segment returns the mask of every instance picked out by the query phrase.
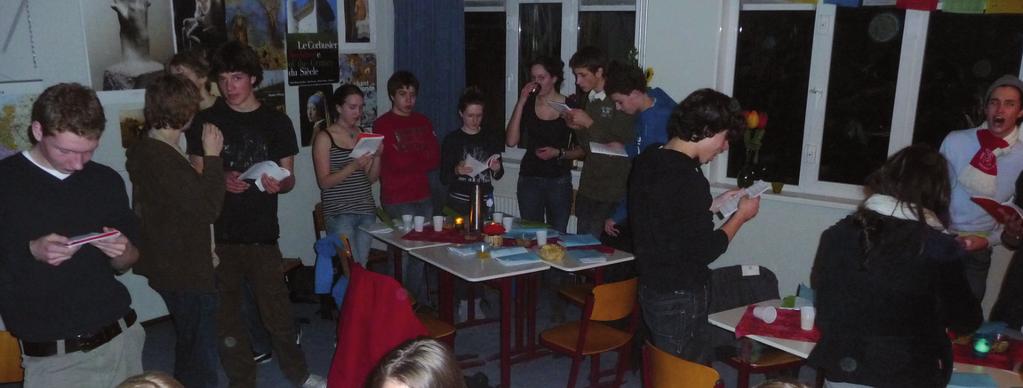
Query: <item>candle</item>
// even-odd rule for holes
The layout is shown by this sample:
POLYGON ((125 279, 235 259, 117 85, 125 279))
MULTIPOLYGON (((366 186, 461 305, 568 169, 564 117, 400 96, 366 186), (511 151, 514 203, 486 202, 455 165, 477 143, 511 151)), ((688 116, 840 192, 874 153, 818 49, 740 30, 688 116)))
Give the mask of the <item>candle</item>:
POLYGON ((460 226, 463 225, 464 219, 463 221, 463 217, 456 217, 454 222, 456 226, 460 226))

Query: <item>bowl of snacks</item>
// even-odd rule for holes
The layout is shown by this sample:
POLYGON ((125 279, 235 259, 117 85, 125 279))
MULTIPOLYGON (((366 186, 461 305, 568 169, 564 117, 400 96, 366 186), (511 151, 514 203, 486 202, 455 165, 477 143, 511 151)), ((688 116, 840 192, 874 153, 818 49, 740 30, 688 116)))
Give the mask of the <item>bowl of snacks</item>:
POLYGON ((538 254, 540 255, 542 259, 549 261, 560 261, 565 255, 565 249, 561 246, 557 244, 545 244, 539 248, 538 254))

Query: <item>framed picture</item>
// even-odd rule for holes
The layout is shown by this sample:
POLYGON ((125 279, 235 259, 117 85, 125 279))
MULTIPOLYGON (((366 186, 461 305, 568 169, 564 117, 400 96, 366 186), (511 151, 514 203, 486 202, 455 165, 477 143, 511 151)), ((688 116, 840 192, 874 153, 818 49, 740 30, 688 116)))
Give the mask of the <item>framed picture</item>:
POLYGON ((126 148, 145 135, 145 124, 142 112, 144 107, 145 90, 139 89, 127 91, 106 91, 97 93, 104 110, 107 120, 107 124, 100 139, 100 144, 94 153, 93 160, 119 171, 125 171, 124 165, 126 160, 125 152, 126 148))
POLYGON ((20 82, 0 84, 0 160, 21 151, 31 148, 29 129, 31 121, 31 108, 36 98, 41 91, 41 82, 20 82))
POLYGON ((344 2, 343 6, 344 10, 343 17, 340 21, 340 26, 342 41, 342 50, 349 51, 371 50, 374 46, 376 30, 374 10, 372 4, 369 0, 340 0, 344 2))
POLYGON ((80 0, 84 23, 87 53, 92 88, 98 91, 111 90, 144 89, 149 82, 164 71, 164 65, 174 53, 173 22, 170 1, 96 0, 80 0))

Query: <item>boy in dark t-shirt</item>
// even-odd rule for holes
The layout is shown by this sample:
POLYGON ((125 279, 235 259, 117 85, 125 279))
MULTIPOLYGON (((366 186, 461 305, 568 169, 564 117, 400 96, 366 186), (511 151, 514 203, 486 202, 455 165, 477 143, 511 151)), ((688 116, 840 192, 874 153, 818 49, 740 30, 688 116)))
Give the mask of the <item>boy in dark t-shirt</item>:
POLYGON ((202 170, 201 125, 207 122, 215 124, 223 132, 224 148, 221 154, 224 165, 226 192, 221 214, 215 225, 216 252, 220 262, 216 270, 220 303, 217 314, 221 361, 232 386, 255 387, 256 365, 251 353, 250 337, 240 312, 244 282, 248 284, 259 307, 259 314, 271 338, 272 346, 284 375, 298 387, 323 387, 327 384, 322 377, 309 374, 304 355, 296 340, 297 336, 284 279, 280 271, 281 253, 277 245, 279 226, 277 216, 278 194, 289 192, 294 186, 294 156, 298 151, 294 129, 288 116, 261 104, 255 97, 254 88, 263 78, 257 55, 251 48, 238 42, 229 42, 218 50, 210 62, 222 95, 213 106, 199 113, 193 121, 193 128, 187 132, 190 160, 197 169, 202 170), (256 182, 243 181, 238 177, 252 165, 264 161, 272 161, 292 173, 285 179, 277 180, 265 174, 256 182))

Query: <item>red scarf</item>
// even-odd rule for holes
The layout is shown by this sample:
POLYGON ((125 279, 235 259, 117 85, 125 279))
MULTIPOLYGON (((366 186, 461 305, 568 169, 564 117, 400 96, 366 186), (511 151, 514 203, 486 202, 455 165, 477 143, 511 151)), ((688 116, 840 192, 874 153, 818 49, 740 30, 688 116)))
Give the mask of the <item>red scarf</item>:
POLYGON ((997 176, 997 160, 994 150, 1008 147, 1009 143, 1003 139, 995 135, 988 129, 976 131, 978 140, 980 144, 980 148, 969 163, 978 170, 988 175, 997 176))

